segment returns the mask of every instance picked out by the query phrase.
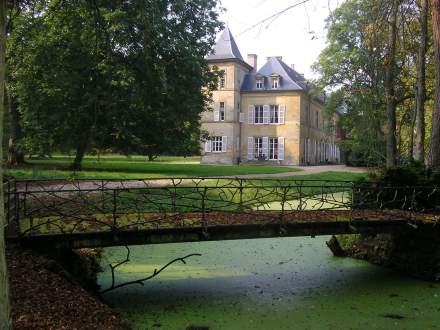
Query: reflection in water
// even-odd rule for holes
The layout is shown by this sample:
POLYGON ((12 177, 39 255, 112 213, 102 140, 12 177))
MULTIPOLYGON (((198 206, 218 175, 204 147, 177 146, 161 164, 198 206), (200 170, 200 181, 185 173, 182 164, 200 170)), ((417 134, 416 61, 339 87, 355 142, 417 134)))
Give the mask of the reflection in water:
MULTIPOLYGON (((184 329, 189 325, 204 325, 214 329, 388 329, 440 329, 440 285, 415 280, 358 260, 334 258, 324 244, 326 238, 284 238, 140 246, 132 247, 131 262, 118 271, 118 280, 123 281, 140 278, 174 258, 191 253, 203 253, 202 257, 189 258, 187 265, 175 264, 144 286, 130 286, 105 294, 105 300, 131 324, 134 329, 184 329)), ((125 258, 125 248, 107 248, 104 254, 103 265, 125 258)), ((100 277, 100 284, 104 287, 108 286, 110 279, 107 267, 100 277)))

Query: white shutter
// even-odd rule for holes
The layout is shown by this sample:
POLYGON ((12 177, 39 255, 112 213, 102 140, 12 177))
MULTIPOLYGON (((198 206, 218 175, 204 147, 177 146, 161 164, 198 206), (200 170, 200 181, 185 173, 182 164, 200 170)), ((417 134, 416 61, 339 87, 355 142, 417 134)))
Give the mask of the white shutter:
POLYGON ((247 159, 249 160, 253 160, 254 158, 254 138, 252 137, 248 137, 248 142, 247 155, 247 159))
POLYGON ((268 105, 264 105, 263 108, 263 124, 269 124, 270 112, 270 106, 268 105))
POLYGON ((220 120, 220 111, 218 110, 214 110, 214 121, 217 122, 220 120))
POLYGON ((248 110, 248 124, 254 124, 255 117, 254 113, 255 115, 255 106, 253 105, 249 105, 248 110))
POLYGON ((244 119, 244 115, 241 111, 239 114, 239 122, 242 123, 243 123, 244 119))
POLYGON ((205 152, 211 152, 212 150, 212 142, 211 140, 207 140, 206 142, 205 140, 205 152))
POLYGON ((285 118, 286 106, 284 105, 280 105, 279 108, 279 124, 285 124, 285 118))
POLYGON ((222 136, 222 152, 226 152, 227 150, 227 136, 222 136))
POLYGON ((263 155, 266 160, 269 159, 269 138, 267 137, 263 137, 262 140, 262 149, 263 155))
POLYGON ((285 142, 284 137, 278 137, 278 159, 280 160, 284 160, 284 146, 285 142))

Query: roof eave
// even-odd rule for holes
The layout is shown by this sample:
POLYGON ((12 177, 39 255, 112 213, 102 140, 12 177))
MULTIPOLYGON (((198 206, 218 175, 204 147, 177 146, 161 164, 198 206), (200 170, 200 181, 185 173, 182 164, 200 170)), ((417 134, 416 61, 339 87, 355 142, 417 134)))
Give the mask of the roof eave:
POLYGON ((219 63, 232 62, 236 62, 240 64, 249 70, 253 70, 253 67, 244 61, 238 58, 227 58, 223 59, 207 59, 207 60, 209 64, 214 63, 219 63))

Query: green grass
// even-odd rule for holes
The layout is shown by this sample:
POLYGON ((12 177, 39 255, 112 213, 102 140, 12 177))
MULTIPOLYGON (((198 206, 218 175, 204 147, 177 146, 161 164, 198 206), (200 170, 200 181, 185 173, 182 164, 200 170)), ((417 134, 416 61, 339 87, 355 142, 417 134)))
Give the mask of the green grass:
MULTIPOLYGON (((147 156, 137 155, 132 155, 128 156, 119 154, 105 154, 100 156, 94 155, 86 155, 83 159, 90 161, 111 161, 134 162, 139 162, 162 163, 174 163, 178 164, 185 163, 191 163, 196 164, 200 163, 200 156, 191 156, 187 157, 177 156, 159 156, 152 161, 149 161, 147 156)), ((71 161, 73 160, 73 156, 62 154, 55 154, 49 159, 71 161)))
POLYGON ((135 156, 130 159, 122 156, 108 156, 107 158, 103 158, 99 161, 92 157, 87 157, 83 162, 83 171, 73 173, 69 168, 72 160, 68 157, 54 157, 50 159, 31 159, 27 160, 28 165, 25 167, 6 169, 6 174, 11 175, 19 179, 66 179, 79 178, 102 179, 138 179, 176 177, 199 177, 222 176, 229 176, 249 174, 269 174, 299 171, 294 167, 267 166, 257 165, 205 165, 194 163, 194 157, 190 158, 176 157, 162 157, 160 162, 149 162, 138 156, 135 156))

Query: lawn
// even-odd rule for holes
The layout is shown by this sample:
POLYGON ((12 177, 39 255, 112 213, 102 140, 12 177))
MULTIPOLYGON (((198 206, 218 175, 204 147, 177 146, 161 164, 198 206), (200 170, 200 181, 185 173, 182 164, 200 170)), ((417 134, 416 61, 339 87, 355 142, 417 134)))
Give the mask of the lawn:
POLYGON ((118 155, 110 155, 108 156, 101 156, 99 162, 96 156, 88 156, 83 162, 83 171, 73 173, 69 168, 71 162, 71 158, 64 156, 60 156, 47 159, 31 159, 27 160, 28 165, 24 167, 6 169, 6 174, 12 175, 18 179, 63 179, 70 178, 111 179, 145 179, 149 178, 186 177, 204 177, 229 176, 249 174, 267 174, 299 171, 296 167, 276 166, 250 165, 204 165, 197 163, 196 158, 194 157, 185 158, 181 157, 163 157, 151 162, 140 156, 127 157, 118 155))

